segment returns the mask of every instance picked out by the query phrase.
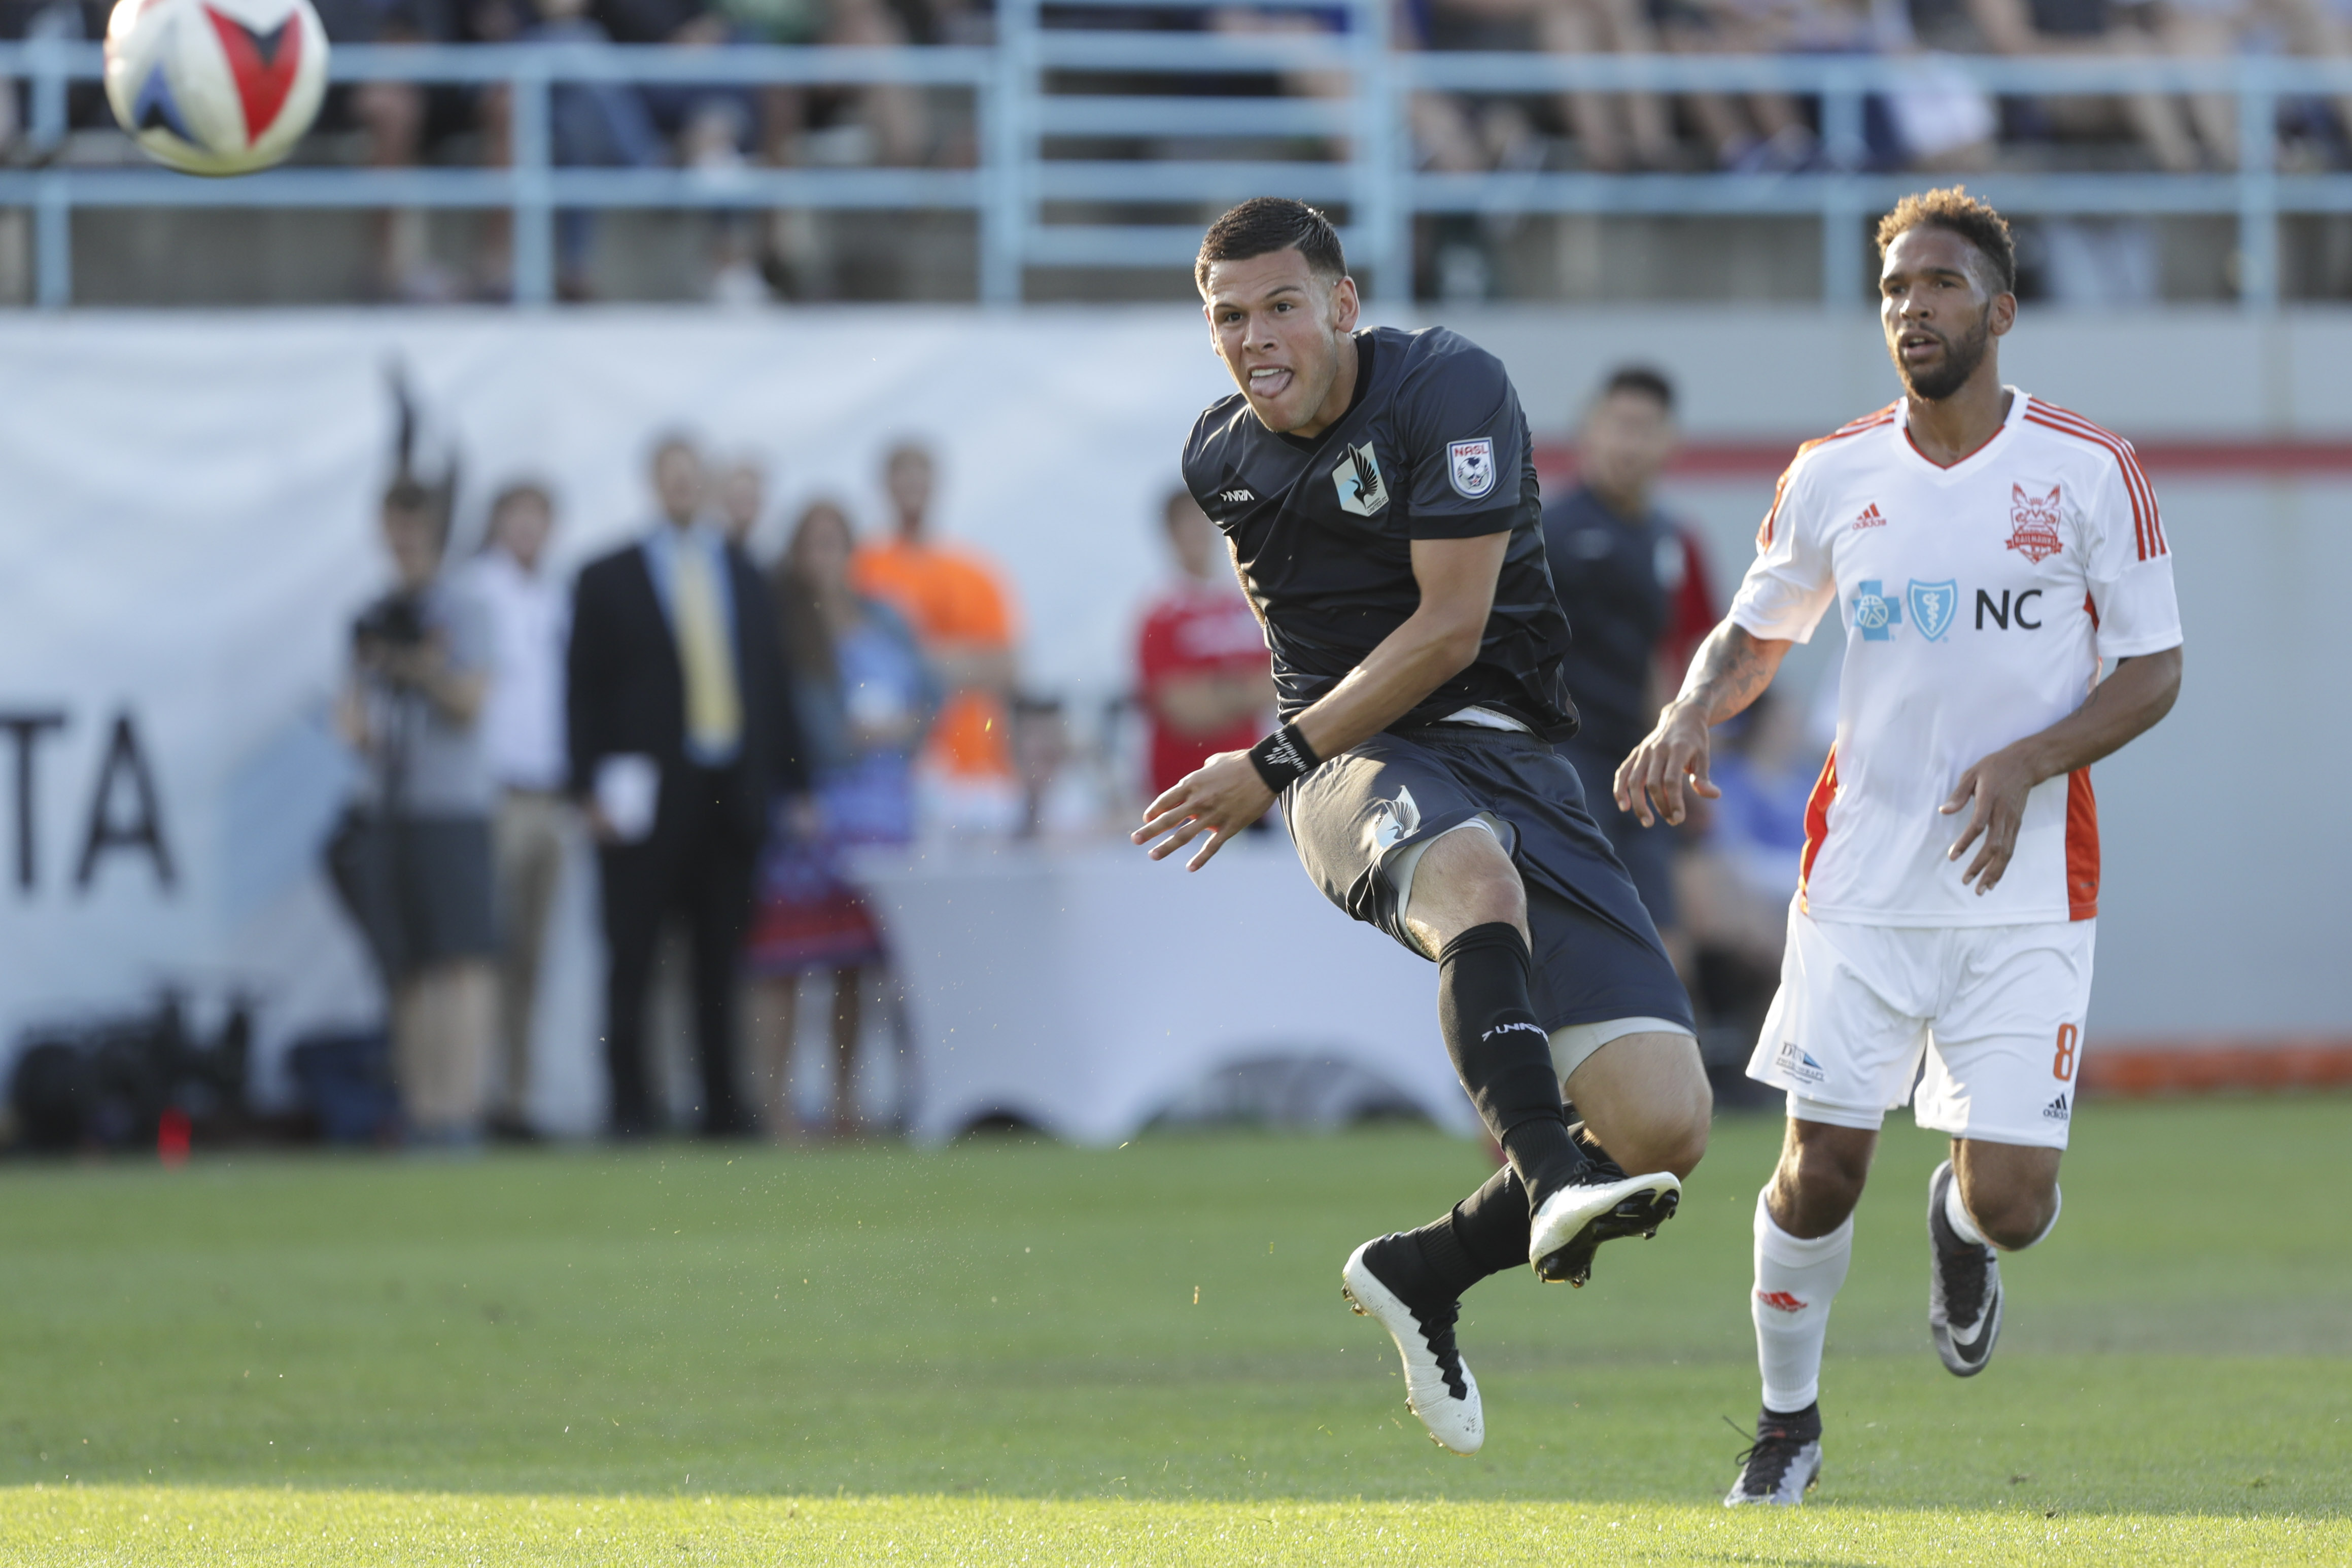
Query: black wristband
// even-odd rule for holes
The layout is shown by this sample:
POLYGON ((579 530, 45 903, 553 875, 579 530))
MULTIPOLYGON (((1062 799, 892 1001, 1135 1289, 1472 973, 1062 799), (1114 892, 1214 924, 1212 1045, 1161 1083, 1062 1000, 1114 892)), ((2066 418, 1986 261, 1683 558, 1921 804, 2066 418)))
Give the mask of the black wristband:
POLYGON ((1313 771, 1320 760, 1295 725, 1286 723, 1255 745, 1247 754, 1254 768, 1269 789, 1279 797, 1291 783, 1313 771))

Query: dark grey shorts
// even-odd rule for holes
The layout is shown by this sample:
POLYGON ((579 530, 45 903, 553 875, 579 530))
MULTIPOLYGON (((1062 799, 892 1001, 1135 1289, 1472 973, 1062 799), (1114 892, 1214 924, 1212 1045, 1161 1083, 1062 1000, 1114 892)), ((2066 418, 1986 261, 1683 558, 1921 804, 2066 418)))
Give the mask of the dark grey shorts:
POLYGON ((1531 1001, 1546 1030, 1625 1019, 1661 1019, 1692 1030, 1691 1006, 1627 873, 1588 812, 1577 771, 1547 743, 1528 734, 1439 724, 1402 734, 1383 733, 1326 762, 1286 792, 1281 805, 1302 863, 1328 898, 1359 920, 1377 926, 1415 954, 1391 871, 1399 858, 1482 816, 1496 827, 1526 887, 1533 954, 1531 1001))

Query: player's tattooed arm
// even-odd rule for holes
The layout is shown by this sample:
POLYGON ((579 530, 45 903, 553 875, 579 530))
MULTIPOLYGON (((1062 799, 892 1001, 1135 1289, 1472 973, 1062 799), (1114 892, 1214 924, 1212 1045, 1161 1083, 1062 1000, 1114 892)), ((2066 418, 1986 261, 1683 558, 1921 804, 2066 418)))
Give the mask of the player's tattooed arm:
POLYGON ((1645 827, 1659 818, 1678 825, 1686 813, 1685 789, 1708 800, 1721 793, 1709 779, 1710 727, 1743 711, 1769 685, 1790 644, 1788 641, 1759 639, 1727 618, 1711 632, 1696 653, 1679 695, 1662 710, 1656 727, 1617 770, 1613 792, 1619 809, 1633 812, 1645 827))
POLYGON ((1948 816, 1969 810, 1969 821, 1947 857, 1956 862, 1975 842, 1979 850, 1961 877, 1981 895, 1998 884, 2014 852, 2025 803, 2032 789, 2043 781, 2087 767, 2119 749, 2163 718, 2178 698, 2183 655, 2179 646, 2153 653, 2121 659, 2079 708, 2054 725, 1986 757, 1966 770, 1941 811, 1948 816))

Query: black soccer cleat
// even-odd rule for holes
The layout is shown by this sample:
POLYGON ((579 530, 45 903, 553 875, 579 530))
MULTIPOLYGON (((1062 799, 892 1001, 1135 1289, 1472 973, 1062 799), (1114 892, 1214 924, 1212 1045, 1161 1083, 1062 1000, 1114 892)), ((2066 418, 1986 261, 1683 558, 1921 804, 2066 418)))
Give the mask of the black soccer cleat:
POLYGON ((1571 1181, 1547 1198, 1533 1216, 1528 1256, 1538 1276, 1548 1282, 1566 1282, 1578 1288, 1589 1281, 1595 1252, 1602 1242, 1632 1236, 1651 1239, 1679 1207, 1679 1179, 1666 1172, 1629 1178, 1620 1166, 1604 1156, 1595 1158, 1571 1181))
POLYGON ((1966 1241, 1953 1229, 1946 1213, 1947 1195, 1956 1176, 1948 1159, 1931 1176, 1928 1227, 1931 1241, 1931 1269, 1928 1321, 1935 1344, 1945 1365, 1955 1376, 1969 1377, 1981 1371, 1990 1359, 2002 1322, 2003 1302, 1996 1253, 1990 1246, 1966 1241))
POLYGON ((1822 1465, 1822 1423, 1817 1402, 1801 1411, 1784 1414, 1760 1410, 1754 1442, 1739 1456, 1740 1474, 1724 1500, 1725 1506, 1760 1505, 1798 1506, 1818 1480, 1822 1465))

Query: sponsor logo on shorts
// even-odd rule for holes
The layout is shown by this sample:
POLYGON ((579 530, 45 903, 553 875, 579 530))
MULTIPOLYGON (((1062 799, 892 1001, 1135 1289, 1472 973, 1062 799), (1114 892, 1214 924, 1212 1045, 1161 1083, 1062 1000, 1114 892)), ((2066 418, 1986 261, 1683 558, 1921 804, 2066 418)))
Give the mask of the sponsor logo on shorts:
POLYGON ((1515 1031, 1532 1032, 1549 1040, 1549 1033, 1538 1025, 1532 1022, 1515 1020, 1500 1024, 1483 1031, 1480 1037, 1482 1040, 1489 1040, 1501 1034, 1515 1031))
POLYGON ((1784 1041, 1778 1049, 1777 1061, 1780 1071, 1801 1081, 1811 1083, 1820 1083, 1825 1080, 1825 1072, 1819 1062, 1798 1048, 1793 1041, 1784 1041))
POLYGON ((1417 831, 1421 819, 1417 805, 1408 788, 1401 788, 1395 801, 1381 801, 1375 805, 1367 831, 1372 853, 1378 854, 1417 831))
POLYGON ((1784 1291, 1768 1291, 1758 1290, 1754 1294, 1759 1302, 1776 1311, 1792 1314, 1807 1309, 1809 1303, 1784 1291))
POLYGON ((2063 1122, 2070 1121, 2071 1114, 2067 1094, 2062 1092, 2047 1105, 2042 1109, 2042 1114, 2046 1119, 2063 1122))

